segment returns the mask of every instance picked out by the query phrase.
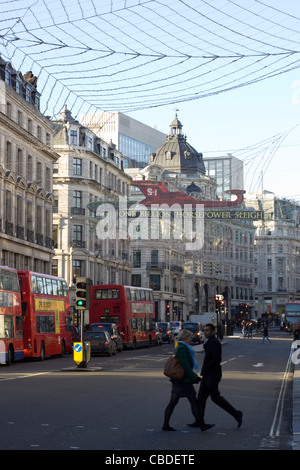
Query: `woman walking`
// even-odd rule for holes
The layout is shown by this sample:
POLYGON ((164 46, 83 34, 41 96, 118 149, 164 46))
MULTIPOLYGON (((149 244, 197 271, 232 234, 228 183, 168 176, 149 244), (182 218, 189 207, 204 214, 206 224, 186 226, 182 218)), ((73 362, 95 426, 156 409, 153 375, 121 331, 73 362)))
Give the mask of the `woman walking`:
POLYGON ((204 431, 212 427, 214 425, 205 424, 204 419, 200 417, 196 394, 193 384, 199 383, 200 379, 194 371, 194 368, 198 373, 200 370, 195 358, 195 354, 193 348, 190 346, 192 338, 192 332, 182 329, 178 336, 178 345, 175 354, 178 358, 182 367, 185 371, 185 375, 182 381, 176 381, 175 379, 171 379, 172 385, 170 402, 169 403, 165 410, 164 419, 162 430, 167 431, 177 431, 169 425, 170 418, 180 398, 185 397, 189 400, 191 407, 192 413, 201 430, 204 431))

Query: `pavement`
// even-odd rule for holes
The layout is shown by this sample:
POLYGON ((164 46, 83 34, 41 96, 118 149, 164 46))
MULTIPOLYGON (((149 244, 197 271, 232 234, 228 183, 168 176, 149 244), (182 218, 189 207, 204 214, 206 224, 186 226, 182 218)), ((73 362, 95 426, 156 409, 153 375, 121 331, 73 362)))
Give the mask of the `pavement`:
MULTIPOLYGON (((300 450, 300 348, 299 351, 299 359, 297 356, 296 349, 292 349, 293 352, 292 355, 294 366, 293 389, 293 421, 292 425, 293 429, 293 450, 300 450)), ((299 344, 300 346, 300 341, 299 344)))
MULTIPOLYGON (((292 434, 293 438, 292 447, 293 450, 300 450, 300 340, 299 343, 299 352, 297 355, 297 349, 291 346, 291 356, 290 360, 293 362, 294 366, 293 378, 292 403, 293 407, 292 414, 292 434)), ((242 337, 242 333, 240 331, 236 331, 233 336, 224 336, 221 342, 223 346, 227 343, 227 339, 231 338, 235 338, 242 337)), ((195 352, 202 353, 203 351, 203 344, 194 347, 195 352)))

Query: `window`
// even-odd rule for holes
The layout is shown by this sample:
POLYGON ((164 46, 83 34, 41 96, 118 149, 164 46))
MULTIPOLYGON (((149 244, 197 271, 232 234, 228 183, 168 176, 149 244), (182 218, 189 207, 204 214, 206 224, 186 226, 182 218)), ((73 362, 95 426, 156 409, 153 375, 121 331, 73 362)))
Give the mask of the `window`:
POLYGON ((6 114, 8 118, 12 118, 11 117, 12 108, 11 103, 7 102, 6 105, 6 114))
POLYGON ((82 225, 73 225, 73 242, 75 242, 75 246, 81 246, 82 239, 83 229, 82 225))
POLYGON ((141 287, 141 275, 139 274, 132 274, 132 286, 141 287))
POLYGON ((88 146, 87 144, 88 149, 92 150, 93 148, 93 139, 92 137, 88 137, 88 146))
POLYGON ((26 100, 29 104, 31 101, 31 89, 30 85, 27 84, 25 88, 26 100))
POLYGON ((21 128, 22 127, 23 121, 23 116, 22 112, 18 111, 18 124, 21 128))
POLYGON ((71 128, 70 133, 70 144, 73 145, 77 145, 77 130, 72 130, 71 128))
POLYGON ((160 290, 160 277, 162 277, 158 274, 150 274, 149 277, 149 287, 156 291, 160 290))
POLYGON ((151 265, 159 266, 158 265, 158 250, 152 250, 151 253, 151 265))
POLYGON ((6 67, 5 72, 5 83, 9 85, 11 84, 11 76, 10 72, 6 67))
POLYGON ((54 319, 54 315, 38 315, 36 318, 37 332, 40 333, 54 333, 55 329, 54 326, 55 324, 54 319))
POLYGON ((78 277, 83 276, 84 272, 84 261, 78 260, 73 260, 73 281, 75 282, 76 277, 78 277))
POLYGON ((267 289, 268 291, 272 291, 272 277, 268 277, 267 280, 267 289))
POLYGON ((23 176, 23 158, 22 151, 23 150, 19 149, 17 151, 17 174, 21 176, 23 176))
POLYGON ((54 200, 53 209, 53 213, 58 213, 58 190, 53 190, 53 196, 54 200))
POLYGON ((80 191, 73 191, 73 207, 80 208, 82 207, 82 192, 80 191))
POLYGON ((135 251, 133 251, 133 267, 136 268, 140 268, 141 266, 141 251, 139 250, 135 251))
POLYGON ((78 158, 73 158, 73 175, 80 176, 82 175, 82 159, 78 158))
POLYGON ((22 84, 19 78, 17 78, 16 81, 16 92, 20 95, 22 95, 22 84))

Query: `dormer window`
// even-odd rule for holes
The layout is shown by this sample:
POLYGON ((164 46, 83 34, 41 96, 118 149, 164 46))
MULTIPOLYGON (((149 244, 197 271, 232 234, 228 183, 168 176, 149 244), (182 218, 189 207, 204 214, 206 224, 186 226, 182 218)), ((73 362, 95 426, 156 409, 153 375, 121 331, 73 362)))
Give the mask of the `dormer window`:
POLYGON ((22 83, 21 81, 17 76, 16 81, 16 92, 20 95, 22 95, 22 83))
POLYGON ((30 103, 31 101, 31 89, 30 85, 26 84, 25 91, 25 97, 27 102, 30 103))
POLYGON ((7 85, 11 85, 11 74, 8 68, 6 68, 5 71, 5 82, 7 85))
POLYGON ((87 146, 89 150, 92 150, 93 148, 93 139, 92 137, 88 137, 87 146))
POLYGON ((71 129, 70 132, 70 145, 77 145, 78 137, 77 129, 75 130, 76 129, 71 129))
POLYGON ((171 152, 170 151, 166 151, 165 154, 165 158, 169 160, 171 159, 171 152))

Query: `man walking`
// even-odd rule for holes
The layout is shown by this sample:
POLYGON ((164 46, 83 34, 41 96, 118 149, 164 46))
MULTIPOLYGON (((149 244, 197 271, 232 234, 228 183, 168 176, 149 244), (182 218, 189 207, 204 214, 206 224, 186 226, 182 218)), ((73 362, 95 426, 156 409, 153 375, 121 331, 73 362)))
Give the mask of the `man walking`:
MULTIPOLYGON (((211 396, 212 401, 226 411, 235 418, 238 424, 238 428, 241 426, 243 413, 240 411, 235 409, 219 392, 218 386, 222 376, 221 362, 222 358, 221 342, 215 337, 215 328, 213 324, 206 324, 204 330, 204 334, 208 341, 204 344, 205 356, 203 362, 201 373, 202 379, 201 381, 197 399, 201 418, 204 418, 206 403, 208 397, 211 396)), ((199 425, 195 422, 189 426, 196 427, 199 425)))

